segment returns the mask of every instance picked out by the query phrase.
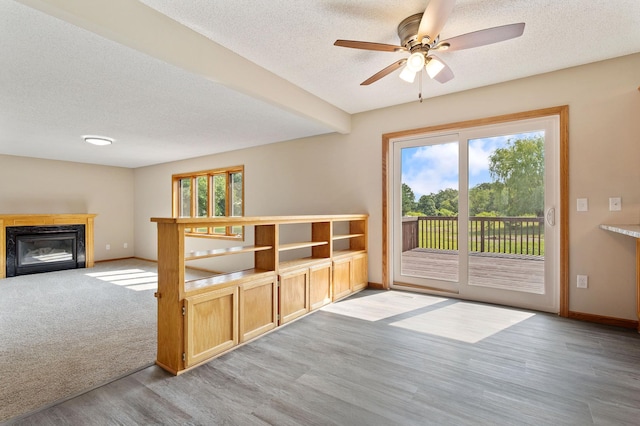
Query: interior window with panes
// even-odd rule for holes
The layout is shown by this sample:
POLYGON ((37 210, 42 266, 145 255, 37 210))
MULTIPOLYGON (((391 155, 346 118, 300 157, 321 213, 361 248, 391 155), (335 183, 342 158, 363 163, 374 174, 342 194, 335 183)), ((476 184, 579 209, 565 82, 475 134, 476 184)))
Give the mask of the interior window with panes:
MULTIPOLYGON (((172 175, 173 217, 191 217, 196 218, 219 217, 236 217, 244 215, 244 182, 243 178, 244 166, 236 166, 227 168, 172 175)), ((226 238, 243 238, 243 226, 229 226, 227 227, 199 227, 186 230, 190 235, 226 238)))

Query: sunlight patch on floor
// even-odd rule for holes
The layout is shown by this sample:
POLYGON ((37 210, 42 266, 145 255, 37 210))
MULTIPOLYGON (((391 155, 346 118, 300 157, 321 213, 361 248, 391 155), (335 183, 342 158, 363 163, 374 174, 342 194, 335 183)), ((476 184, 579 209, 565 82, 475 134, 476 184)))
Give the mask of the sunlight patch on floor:
POLYGON ((449 299, 425 295, 419 295, 389 291, 363 297, 349 299, 325 306, 321 310, 369 321, 376 321, 408 312, 448 300, 449 299))
POLYGON ((124 287, 128 289, 136 291, 153 290, 157 289, 158 275, 153 272, 149 272, 139 269, 128 269, 126 270, 111 271, 105 272, 88 273, 85 275, 116 285, 124 287))
POLYGON ((476 343, 535 315, 536 314, 505 308, 461 302, 448 306, 390 324, 390 325, 418 332, 425 333, 470 343, 476 343))

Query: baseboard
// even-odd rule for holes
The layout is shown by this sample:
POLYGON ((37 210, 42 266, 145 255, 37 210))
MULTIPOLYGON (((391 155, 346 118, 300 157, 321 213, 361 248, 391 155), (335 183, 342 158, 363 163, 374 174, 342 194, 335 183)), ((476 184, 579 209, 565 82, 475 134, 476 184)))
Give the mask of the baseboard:
POLYGON ((389 289, 382 284, 369 282, 368 283, 367 287, 371 289, 378 290, 387 290, 389 289))
MULTIPOLYGON (((94 264, 100 263, 104 263, 109 262, 126 260, 131 259, 137 259, 139 258, 133 257, 125 257, 121 258, 105 259, 100 260, 96 260, 95 259, 94 264)), ((138 259, 140 260, 144 260, 145 259, 138 259)))
POLYGON ((134 259, 145 261, 156 263, 157 263, 157 260, 149 259, 144 258, 136 256, 131 257, 134 259))
POLYGON ((639 325, 638 321, 605 316, 571 311, 569 311, 568 318, 591 322, 608 325, 626 328, 634 329, 638 329, 639 325))

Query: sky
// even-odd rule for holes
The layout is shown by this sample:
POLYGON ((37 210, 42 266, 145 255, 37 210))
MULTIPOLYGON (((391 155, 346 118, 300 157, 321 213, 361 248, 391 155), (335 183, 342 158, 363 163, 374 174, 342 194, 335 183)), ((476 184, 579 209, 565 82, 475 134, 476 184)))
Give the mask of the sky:
MULTIPOLYGON (((422 195, 440 192, 440 190, 449 188, 458 189, 458 142, 452 142, 435 145, 421 146, 410 148, 403 148, 401 156, 402 166, 402 183, 406 183, 413 191, 417 202, 422 195)), ((489 157, 496 149, 507 146, 507 141, 530 137, 542 136, 544 131, 469 140, 469 189, 483 182, 492 182, 489 171, 489 157)))

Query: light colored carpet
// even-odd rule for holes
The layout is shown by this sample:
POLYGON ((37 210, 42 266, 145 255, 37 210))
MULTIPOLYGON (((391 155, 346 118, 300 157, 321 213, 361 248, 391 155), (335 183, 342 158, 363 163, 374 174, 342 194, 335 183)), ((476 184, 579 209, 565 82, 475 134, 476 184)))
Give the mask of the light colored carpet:
POLYGON ((156 360, 157 318, 156 300, 153 295, 157 284, 156 263, 132 259, 118 261, 98 263, 96 267, 16 277, 0 280, 0 422, 54 403, 105 383, 151 364, 156 360))

